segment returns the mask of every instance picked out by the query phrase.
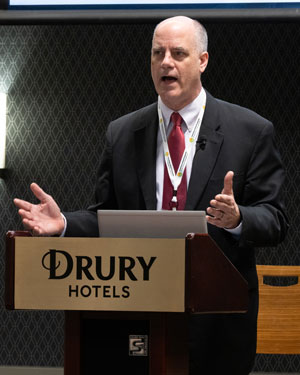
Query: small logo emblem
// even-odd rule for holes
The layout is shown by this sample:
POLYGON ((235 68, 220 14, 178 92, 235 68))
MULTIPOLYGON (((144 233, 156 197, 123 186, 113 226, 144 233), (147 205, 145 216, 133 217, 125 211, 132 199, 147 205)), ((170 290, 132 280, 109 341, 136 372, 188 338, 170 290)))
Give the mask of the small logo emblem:
POLYGON ((129 356, 148 356, 148 336, 146 335, 129 335, 129 356))

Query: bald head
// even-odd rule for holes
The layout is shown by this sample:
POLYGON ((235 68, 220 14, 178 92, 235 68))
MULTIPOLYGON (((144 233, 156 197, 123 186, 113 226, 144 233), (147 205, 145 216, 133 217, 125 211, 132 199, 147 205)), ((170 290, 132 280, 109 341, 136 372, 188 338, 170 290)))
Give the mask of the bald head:
POLYGON ((203 25, 199 22, 195 20, 185 16, 176 16, 164 20, 157 25, 154 31, 153 36, 153 41, 154 40, 156 33, 159 29, 160 27, 170 23, 171 24, 178 25, 178 27, 183 26, 191 26, 192 30, 194 30, 195 43, 195 47, 198 53, 201 53, 208 50, 208 38, 206 30, 203 25))

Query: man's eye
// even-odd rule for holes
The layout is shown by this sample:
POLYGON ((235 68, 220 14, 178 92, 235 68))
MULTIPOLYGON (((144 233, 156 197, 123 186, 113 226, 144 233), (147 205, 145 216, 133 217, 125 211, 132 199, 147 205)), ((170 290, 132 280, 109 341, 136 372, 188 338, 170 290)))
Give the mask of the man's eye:
POLYGON ((175 54, 177 57, 181 57, 185 56, 185 53, 182 51, 176 51, 175 54))

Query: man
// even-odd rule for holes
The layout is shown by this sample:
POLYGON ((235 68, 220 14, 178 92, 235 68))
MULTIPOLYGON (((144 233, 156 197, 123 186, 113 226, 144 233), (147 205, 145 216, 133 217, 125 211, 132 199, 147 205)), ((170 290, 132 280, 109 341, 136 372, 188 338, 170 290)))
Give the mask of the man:
POLYGON ((15 199, 25 226, 38 235, 98 236, 96 209, 166 209, 207 210, 208 231, 211 236, 248 282, 250 302, 247 314, 212 314, 192 317, 190 321, 190 374, 218 374, 245 375, 250 372, 254 362, 256 347, 256 329, 258 296, 254 246, 276 246, 285 236, 288 226, 281 197, 281 188, 284 178, 280 157, 274 145, 272 123, 251 111, 216 99, 203 89, 200 75, 205 71, 208 61, 206 32, 201 24, 186 17, 173 17, 162 22, 156 27, 153 38, 151 60, 152 78, 159 97, 158 102, 115 120, 108 126, 106 146, 101 160, 96 188, 96 204, 85 211, 62 214, 55 201, 36 184, 31 185, 32 192, 42 202, 38 205, 15 199), (178 148, 182 149, 178 157, 178 148))

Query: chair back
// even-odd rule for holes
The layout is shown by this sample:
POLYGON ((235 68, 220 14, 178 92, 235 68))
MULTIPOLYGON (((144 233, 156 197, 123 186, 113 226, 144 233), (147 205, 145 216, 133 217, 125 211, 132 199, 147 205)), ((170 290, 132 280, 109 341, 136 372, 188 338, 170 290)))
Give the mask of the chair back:
POLYGON ((299 282, 300 272, 300 266, 276 266, 258 265, 257 269, 259 281, 259 302, 258 325, 257 353, 272 354, 300 354, 300 286, 299 282), (278 284, 283 284, 278 286, 268 285, 267 280, 274 277, 278 284), (287 281, 292 278, 293 280, 293 285, 288 285, 287 281))

